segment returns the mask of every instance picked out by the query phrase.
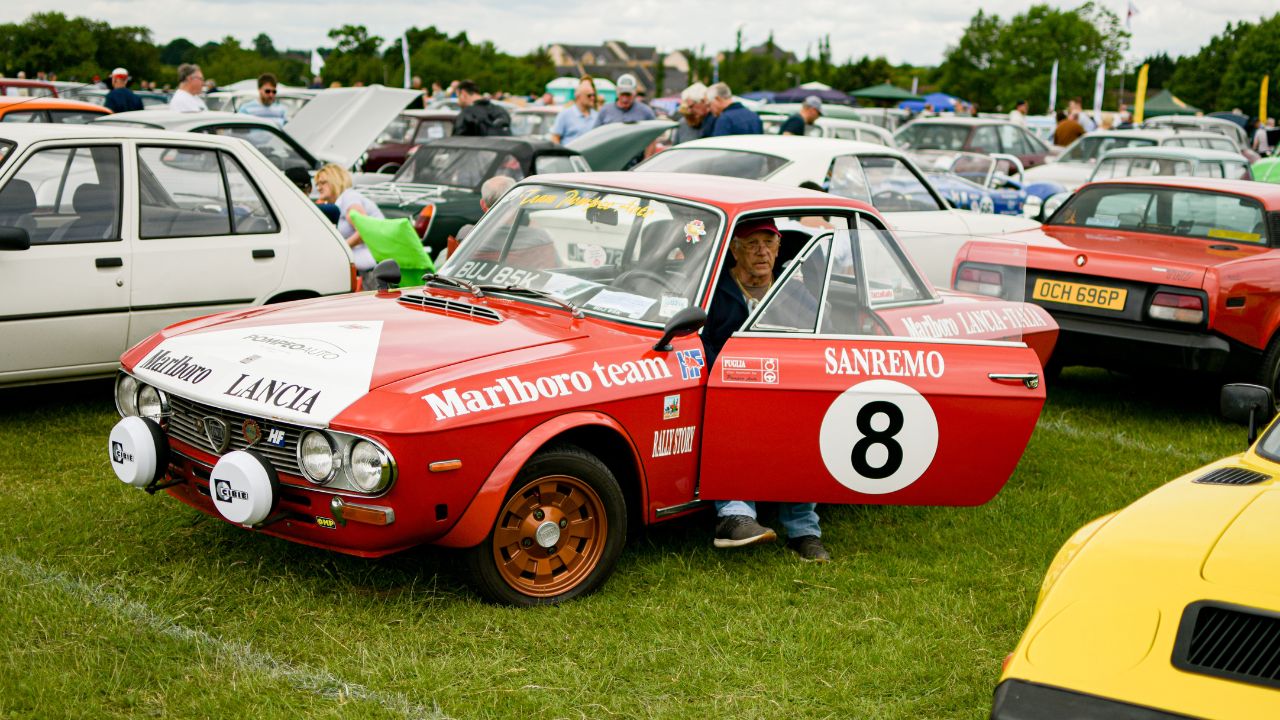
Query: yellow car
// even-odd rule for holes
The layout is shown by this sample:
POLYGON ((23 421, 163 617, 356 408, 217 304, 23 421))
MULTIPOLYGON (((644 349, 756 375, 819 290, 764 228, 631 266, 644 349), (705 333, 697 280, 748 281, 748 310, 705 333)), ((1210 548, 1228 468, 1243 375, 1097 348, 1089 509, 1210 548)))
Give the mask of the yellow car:
POLYGON ((1256 385, 1229 385, 1223 388, 1222 407, 1227 418, 1249 422, 1251 447, 1243 454, 1228 457, 1170 482, 1122 510, 1089 523, 1074 534, 1056 555, 1044 579, 1032 618, 1015 651, 1008 657, 994 700, 992 720, 1088 719, 1163 720, 1174 718, 1280 718, 1280 422, 1274 423, 1255 444, 1256 424, 1270 417, 1274 407, 1270 390, 1256 385))

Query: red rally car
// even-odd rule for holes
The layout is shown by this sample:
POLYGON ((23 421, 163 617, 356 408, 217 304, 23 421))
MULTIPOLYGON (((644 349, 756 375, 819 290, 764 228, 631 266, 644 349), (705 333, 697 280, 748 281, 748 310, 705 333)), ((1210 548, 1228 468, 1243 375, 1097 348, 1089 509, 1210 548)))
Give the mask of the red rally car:
POLYGON ((1027 249, 1009 268, 1002 259, 1005 246, 980 240, 971 242, 957 254, 956 288, 1001 297, 1024 297, 1050 311, 1062 329, 1054 356, 1054 365, 1081 364, 1140 371, 1157 366, 1235 375, 1248 374, 1275 391, 1280 390, 1280 304, 1275 301, 1280 279, 1280 186, 1250 181, 1181 177, 1111 179, 1086 185, 1061 206, 1041 228, 1014 235, 1027 249))
POLYGON ((1016 467, 1044 400, 1039 375, 1056 339, 1056 323, 1035 305, 934 288, 924 279, 871 206, 823 193, 731 179, 682 174, 597 173, 536 176, 517 186, 483 218, 456 254, 423 287, 334 297, 215 315, 171 326, 126 352, 115 393, 122 418, 108 440, 113 468, 123 481, 153 492, 159 489, 200 510, 265 534, 370 558, 426 543, 463 549, 474 586, 491 600, 523 605, 561 601, 594 590, 610 575, 631 524, 649 524, 690 512, 712 499, 974 506, 993 498, 1016 467), (735 224, 771 218, 780 232, 774 286, 713 358, 701 336, 717 283, 727 282, 735 224))

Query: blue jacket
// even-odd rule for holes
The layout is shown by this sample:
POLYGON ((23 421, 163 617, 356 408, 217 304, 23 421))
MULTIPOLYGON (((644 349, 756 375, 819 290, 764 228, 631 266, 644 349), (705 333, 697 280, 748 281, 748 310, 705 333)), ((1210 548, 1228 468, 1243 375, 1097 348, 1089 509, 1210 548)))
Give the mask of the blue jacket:
POLYGON ((739 102, 735 101, 725 108, 720 115, 710 127, 705 137, 712 137, 743 134, 763 134, 763 127, 758 115, 745 107, 739 102))

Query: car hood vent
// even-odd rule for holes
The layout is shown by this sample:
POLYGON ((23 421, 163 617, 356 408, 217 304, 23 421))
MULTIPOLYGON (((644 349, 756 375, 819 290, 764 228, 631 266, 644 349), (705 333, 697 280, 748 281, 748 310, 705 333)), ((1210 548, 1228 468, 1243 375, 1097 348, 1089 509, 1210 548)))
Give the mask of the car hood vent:
POLYGON ((1271 479, 1270 475, 1263 473, 1236 467, 1225 467, 1212 470, 1197 478, 1193 482, 1199 484, 1226 485, 1235 485, 1240 486, 1257 484, 1271 479))
POLYGON ((491 309, 456 300, 415 293, 406 295, 402 294, 398 301, 404 304, 445 313, 451 315, 459 315, 482 321, 496 323, 501 322, 502 318, 497 312, 491 309))
POLYGON ((1187 671, 1276 688, 1280 688, 1280 614, 1251 608, 1207 601, 1199 601, 1188 606, 1184 611, 1174 647, 1172 662, 1174 666, 1187 671))

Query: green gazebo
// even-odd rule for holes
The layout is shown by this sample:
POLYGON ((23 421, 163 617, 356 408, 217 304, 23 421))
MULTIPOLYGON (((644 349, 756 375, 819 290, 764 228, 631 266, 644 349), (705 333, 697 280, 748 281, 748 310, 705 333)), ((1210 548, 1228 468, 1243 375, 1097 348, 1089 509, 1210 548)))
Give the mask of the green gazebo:
POLYGON ((876 100, 894 103, 905 101, 919 101, 924 98, 891 84, 887 83, 855 90, 849 93, 853 97, 861 99, 876 100))
POLYGON ((1145 101, 1144 110, 1144 117, 1152 117, 1166 115, 1183 115, 1192 116, 1201 112, 1199 108, 1194 107, 1176 97, 1167 90, 1161 90, 1160 92, 1150 97, 1145 101))

